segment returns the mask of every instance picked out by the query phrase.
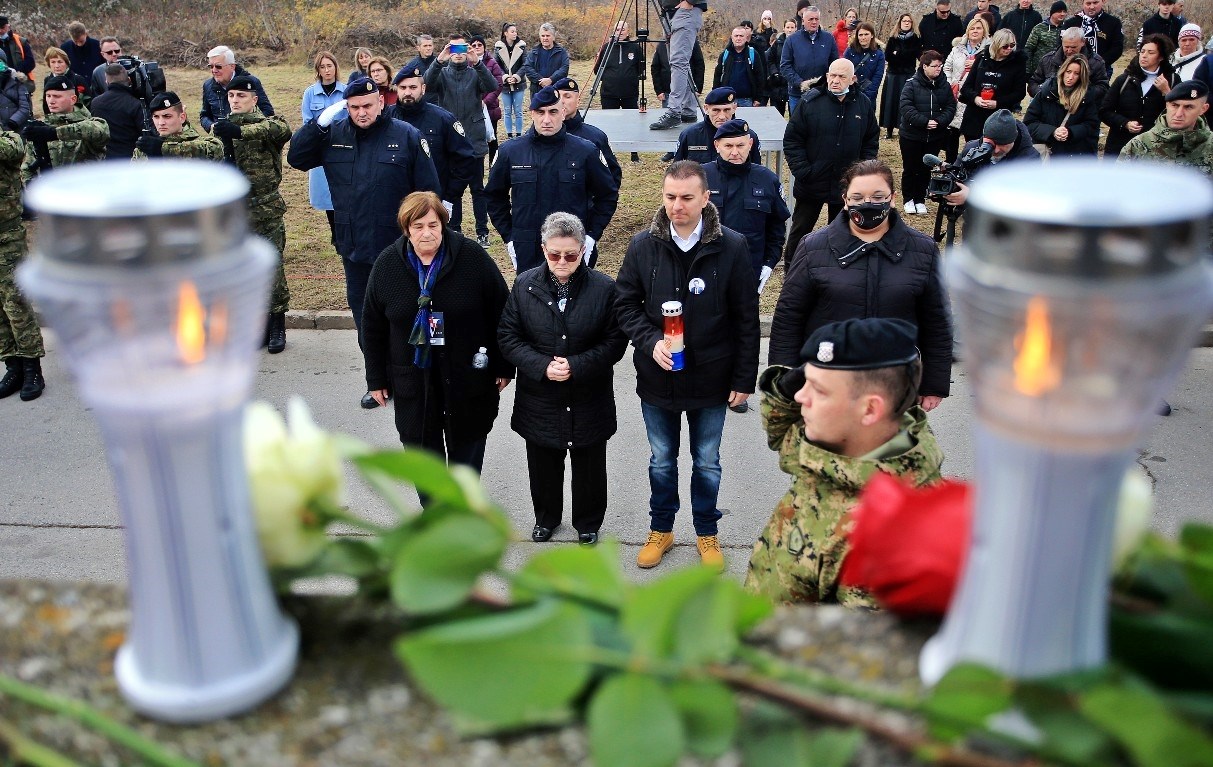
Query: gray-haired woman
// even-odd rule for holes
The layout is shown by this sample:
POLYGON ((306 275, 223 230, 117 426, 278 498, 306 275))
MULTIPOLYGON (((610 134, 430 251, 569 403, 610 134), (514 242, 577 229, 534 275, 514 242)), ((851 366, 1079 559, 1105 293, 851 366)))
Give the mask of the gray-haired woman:
POLYGON ((519 274, 503 311, 498 329, 498 343, 505 360, 517 366, 517 382, 511 426, 526 442, 530 488, 536 519, 532 541, 548 541, 562 520, 565 453, 570 453, 572 469, 572 522, 581 544, 595 545, 607 506, 606 444, 617 428, 613 388, 613 365, 622 358, 628 341, 616 322, 614 280, 585 266, 585 231, 580 219, 560 211, 547 217, 539 233, 546 263, 519 274))

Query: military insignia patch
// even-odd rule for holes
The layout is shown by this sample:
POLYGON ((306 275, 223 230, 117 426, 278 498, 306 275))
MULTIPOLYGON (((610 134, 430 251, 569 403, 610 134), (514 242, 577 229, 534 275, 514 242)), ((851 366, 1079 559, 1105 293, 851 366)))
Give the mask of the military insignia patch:
POLYGON ((462 136, 466 136, 465 131, 460 121, 453 121, 452 125, 455 131, 462 136))
POLYGON ((1198 98, 1198 92, 1196 89, 1192 89, 1190 98, 1194 100, 1198 98))
POLYGON ((422 149, 428 157, 432 155, 431 154, 428 142, 425 138, 420 139, 420 144, 422 149))
POLYGON ((834 346, 833 342, 824 341, 819 344, 818 352, 816 356, 818 361, 821 362, 827 363, 832 361, 834 357, 834 346))

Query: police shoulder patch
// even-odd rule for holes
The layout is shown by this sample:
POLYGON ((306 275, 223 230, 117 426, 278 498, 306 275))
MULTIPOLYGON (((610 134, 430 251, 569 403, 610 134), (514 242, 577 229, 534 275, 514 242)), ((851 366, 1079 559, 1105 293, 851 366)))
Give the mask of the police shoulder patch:
POLYGON ((452 123, 454 130, 462 136, 466 136, 465 131, 460 121, 457 120, 452 123))
POLYGON ((422 138, 420 142, 421 147, 427 156, 431 156, 431 154, 428 141, 426 139, 422 138))
POLYGON ((609 166, 604 154, 600 149, 599 154, 600 163, 605 166, 609 166))

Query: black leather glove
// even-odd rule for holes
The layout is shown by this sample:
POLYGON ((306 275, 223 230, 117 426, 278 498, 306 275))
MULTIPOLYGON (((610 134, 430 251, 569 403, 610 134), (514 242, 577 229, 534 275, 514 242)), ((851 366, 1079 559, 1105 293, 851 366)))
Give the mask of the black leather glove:
POLYGON ((144 133, 136 140, 136 147, 148 157, 161 157, 164 140, 159 135, 155 135, 148 133, 144 133))
POLYGON ((797 392, 806 384, 806 378, 803 365, 799 365, 784 372, 778 379, 775 384, 778 393, 787 399, 792 400, 797 392))
POLYGON ((241 127, 227 120, 220 120, 215 122, 212 128, 213 134, 222 139, 237 139, 241 137, 242 131, 241 127))
POLYGON ((22 131, 23 137, 28 141, 41 143, 53 141, 57 140, 57 134, 55 128, 43 122, 31 120, 27 122, 22 131))

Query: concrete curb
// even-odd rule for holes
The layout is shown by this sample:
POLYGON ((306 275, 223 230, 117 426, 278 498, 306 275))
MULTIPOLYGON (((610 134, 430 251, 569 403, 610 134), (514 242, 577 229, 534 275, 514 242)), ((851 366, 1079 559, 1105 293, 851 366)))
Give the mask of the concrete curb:
MULTIPOLYGON (((351 311, 309 310, 293 311, 287 312, 286 323, 288 329, 328 330, 345 329, 355 329, 351 311)), ((1213 325, 1206 325, 1199 338, 1197 347, 1213 347, 1213 325)), ((770 338, 772 315, 765 314, 760 316, 760 329, 762 338, 770 338)))

